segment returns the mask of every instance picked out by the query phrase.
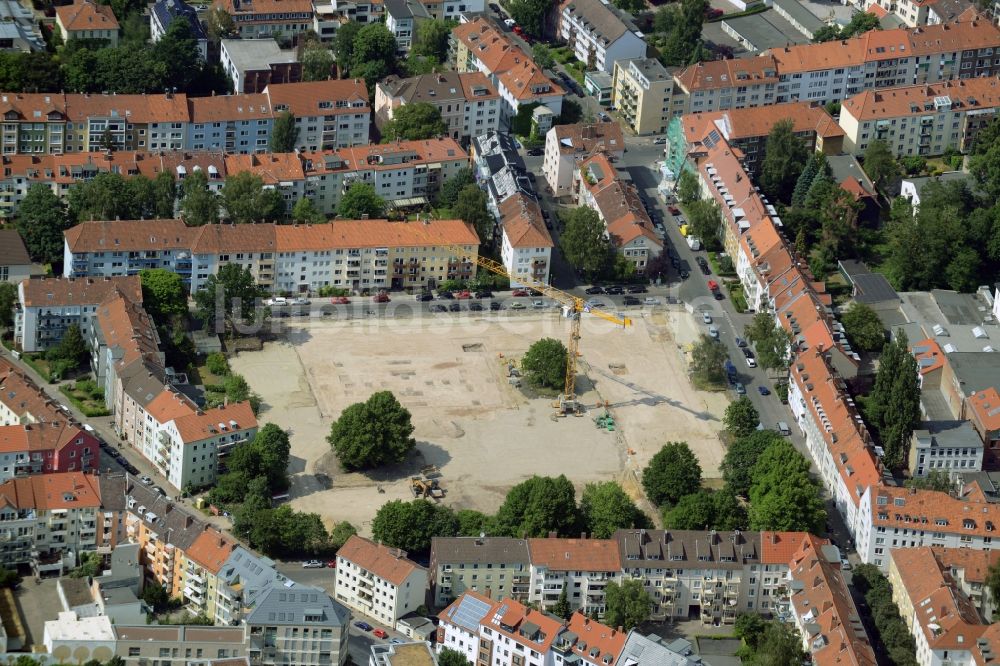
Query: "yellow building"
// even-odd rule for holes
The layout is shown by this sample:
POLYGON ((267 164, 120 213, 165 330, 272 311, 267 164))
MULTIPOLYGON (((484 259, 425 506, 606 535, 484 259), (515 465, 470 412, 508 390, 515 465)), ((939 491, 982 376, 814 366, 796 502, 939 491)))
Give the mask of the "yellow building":
POLYGON ((640 58, 628 60, 619 60, 614 63, 612 94, 612 104, 635 134, 642 135, 665 132, 670 118, 670 109, 673 86, 673 78, 662 64, 654 58, 640 58))

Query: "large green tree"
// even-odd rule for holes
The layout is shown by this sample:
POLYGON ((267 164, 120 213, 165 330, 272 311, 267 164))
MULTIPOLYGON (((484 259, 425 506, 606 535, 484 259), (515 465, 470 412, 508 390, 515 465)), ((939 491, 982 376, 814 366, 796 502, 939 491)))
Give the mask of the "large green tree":
POLYGON ((606 273, 614 263, 614 248, 606 232, 604 224, 594 209, 586 207, 578 207, 560 213, 563 225, 559 240, 564 256, 573 267, 583 272, 587 279, 591 280, 606 273))
POLYGON ((210 275, 201 289, 193 295, 198 311, 198 315, 208 330, 213 330, 220 333, 227 331, 236 332, 239 328, 253 325, 261 320, 264 314, 259 302, 266 295, 267 291, 256 283, 250 270, 237 264, 226 264, 220 268, 216 274, 210 275))
POLYGON ((346 77, 350 70, 354 59, 354 53, 355 41, 359 32, 362 28, 362 24, 352 20, 340 25, 337 29, 334 37, 332 49, 340 78, 346 77))
POLYGON ((765 156, 761 166, 760 181, 761 187, 771 200, 789 203, 796 183, 808 160, 809 152, 801 138, 795 135, 793 122, 789 120, 780 120, 773 125, 768 135, 765 146, 765 156))
POLYGON ((472 666, 464 654, 456 650, 449 648, 443 648, 437 656, 437 662, 438 666, 472 666))
POLYGON ((575 500, 575 490, 573 484, 563 474, 558 477, 546 477, 534 476, 513 487, 508 493, 496 516, 496 528, 498 534, 519 537, 545 537, 551 532, 556 532, 560 536, 571 536, 578 533, 579 515, 575 500))
POLYGON ((764 530, 821 532, 825 524, 826 512, 822 498, 822 488, 811 478, 809 462, 786 439, 771 444, 760 457, 751 472, 752 482, 749 494, 750 500, 749 523, 751 529, 764 530))
POLYGON ((865 149, 863 157, 863 164, 865 171, 878 189, 883 189, 893 181, 899 174, 900 170, 888 143, 882 139, 875 139, 869 143, 865 149))
POLYGON ((545 38, 548 25, 548 19, 552 6, 548 0, 511 0, 507 5, 507 9, 510 15, 527 34, 536 39, 545 38))
POLYGON ((380 543, 405 550, 413 556, 429 555, 432 537, 450 537, 458 534, 458 521, 451 509, 424 499, 416 499, 409 502, 394 500, 386 503, 377 512, 372 522, 372 535, 380 543))
POLYGON ((354 39, 350 73, 352 77, 364 78, 371 93, 376 83, 395 71, 397 66, 397 46, 394 34, 381 22, 367 23, 359 29, 354 39))
POLYGON ((444 63, 448 58, 449 41, 452 29, 458 24, 454 21, 430 19, 417 22, 415 26, 415 35, 410 54, 432 58, 435 63, 444 63))
POLYGON ((726 382, 726 374, 723 366, 727 356, 725 347, 718 341, 703 333, 692 349, 692 370, 696 378, 708 384, 720 384, 726 382))
POLYGON ((705 59, 706 51, 702 38, 702 27, 706 11, 709 7, 709 0, 681 0, 679 8, 672 11, 672 15, 669 21, 670 29, 666 35, 666 39, 661 51, 665 64, 672 66, 679 66, 689 64, 705 59))
POLYGON ((187 313, 187 298, 185 288, 181 276, 169 270, 161 269, 146 269, 141 271, 140 275, 143 297, 143 306, 158 324, 164 324, 177 317, 184 317, 187 313))
POLYGON ((460 219, 472 225, 484 246, 491 247, 493 243, 493 228, 495 223, 492 214, 489 212, 486 193, 474 183, 464 187, 460 192, 455 202, 451 207, 451 214, 453 218, 460 219))
POLYGON ((707 249, 718 249, 722 246, 719 239, 722 222, 721 213, 718 204, 709 200, 698 200, 688 204, 686 210, 688 215, 687 220, 690 234, 701 239, 705 244, 707 249))
POLYGON ((568 351, 562 342, 553 338, 544 338, 532 344, 522 358, 520 366, 526 373, 526 377, 532 384, 554 389, 560 389, 564 387, 567 369, 568 357, 568 351))
POLYGON ((318 42, 313 42, 303 49, 301 60, 303 81, 321 81, 330 78, 334 63, 334 56, 331 50, 325 45, 318 42))
POLYGON ((782 435, 772 430, 755 431, 744 437, 739 438, 729 444, 720 467, 726 486, 727 491, 733 495, 748 496, 752 481, 752 472, 757 462, 770 445, 782 440, 782 435))
POLYGON ((581 521, 591 538, 608 539, 617 529, 640 528, 650 526, 649 520, 639 509, 616 481, 586 484, 581 496, 580 507, 581 521))
POLYGON ((240 172, 227 176, 220 193, 221 202, 230 220, 236 223, 265 222, 272 222, 280 220, 285 216, 285 205, 280 192, 274 188, 266 188, 261 177, 250 172, 240 172))
POLYGON ((872 352, 881 350, 885 343, 885 335, 883 325, 876 311, 866 304, 856 302, 840 317, 848 339, 854 349, 865 352, 872 352))
POLYGON ((348 470, 363 470, 403 461, 415 447, 415 440, 411 437, 414 430, 409 411, 401 405, 390 391, 382 391, 373 394, 367 401, 353 404, 346 408, 332 425, 328 441, 336 453, 343 467, 348 470))
POLYGON ((325 222, 326 216, 317 208, 312 199, 304 197, 298 200, 292 210, 291 217, 294 222, 302 224, 315 224, 325 222))
POLYGON ((417 102, 400 106, 393 110, 393 117, 382 127, 382 136, 383 142, 391 142, 397 140, 418 140, 429 139, 439 136, 448 136, 448 127, 438 107, 425 102, 417 102))
POLYGON ((892 342, 886 344, 881 354, 874 387, 867 403, 867 415, 874 426, 883 450, 883 462, 889 469, 898 469, 905 465, 912 433, 920 421, 920 392, 918 367, 915 358, 910 354, 908 340, 904 332, 900 328, 892 342))
POLYGON ((677 181, 676 190, 678 200, 683 204, 689 204, 699 200, 701 196, 701 192, 698 178, 696 174, 688 169, 683 169, 677 181))
POLYGON ((791 335, 776 323, 774 315, 768 312, 758 312, 745 329, 745 336, 755 346, 758 364, 766 370, 783 371, 787 369, 790 361, 789 348, 791 341, 791 335))
POLYGON ((290 453, 290 442, 287 432, 271 422, 260 429, 251 441, 234 449, 227 462, 229 472, 242 475, 246 481, 260 477, 266 478, 267 483, 267 492, 270 496, 285 490, 289 487, 288 468, 290 453))
POLYGON ((439 206, 448 207, 452 206, 457 200, 460 193, 466 186, 475 184, 475 180, 472 173, 471 169, 467 167, 462 167, 443 182, 438 193, 437 202, 439 206))
POLYGON ((18 207, 15 219, 15 227, 21 236, 32 260, 43 263, 60 263, 63 256, 63 232, 70 226, 66 208, 59 197, 53 193, 50 187, 44 184, 38 183, 29 186, 28 191, 18 207))
POLYGON ((642 484, 649 501, 658 506, 675 504, 681 497, 699 491, 702 471, 697 459, 686 442, 668 442, 653 457, 643 471, 642 484))
POLYGON ((209 187, 207 175, 200 169, 187 175, 183 181, 180 189, 181 197, 180 206, 181 216, 189 226, 199 226, 217 223, 219 219, 219 204, 218 197, 209 187))
POLYGON ((734 437, 739 438, 747 437, 756 430, 760 422, 760 415, 750 400, 748 396, 744 395, 726 407, 724 418, 724 423, 728 432, 734 437))
POLYGON ((14 322, 14 307, 18 300, 17 286, 10 282, 0 282, 0 328, 9 328, 13 326, 14 322))
POLYGON ((299 129, 296 124, 295 116, 289 111, 283 111, 275 118, 272 129, 270 140, 270 150, 274 153, 286 153, 294 151, 298 139, 299 129))
POLYGON ((716 491, 703 489, 694 493, 683 496, 676 504, 665 509, 663 513, 664 526, 668 529, 698 530, 713 529, 726 531, 746 528, 747 518, 744 508, 728 490, 716 491))
POLYGON ((606 609, 603 620, 608 626, 621 627, 627 632, 648 619, 652 609, 652 601, 641 580, 635 579, 626 579, 619 583, 611 580, 606 587, 605 596, 606 609))
POLYGON ((370 219, 379 219, 385 217, 386 207, 385 201, 377 195, 373 186, 367 183, 355 182, 349 188, 339 202, 337 211, 339 216, 346 219, 363 219, 365 215, 370 219))

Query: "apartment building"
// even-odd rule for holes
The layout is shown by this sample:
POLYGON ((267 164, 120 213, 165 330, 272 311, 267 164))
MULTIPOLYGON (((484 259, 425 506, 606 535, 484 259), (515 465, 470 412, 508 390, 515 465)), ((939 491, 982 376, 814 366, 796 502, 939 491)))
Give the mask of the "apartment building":
POLYGON ((157 0, 150 9, 149 25, 150 29, 150 38, 154 43, 160 41, 175 20, 185 21, 189 26, 193 37, 196 41, 198 52, 202 60, 207 60, 207 51, 208 35, 195 10, 183 0, 157 0))
POLYGON ((880 17, 892 15, 905 25, 911 27, 947 23, 975 16, 978 11, 973 3, 963 0, 901 0, 897 2, 890 2, 886 0, 866 0, 851 3, 863 10, 868 11, 880 17))
POLYGON ((273 37, 280 35, 291 37, 311 29, 313 25, 313 9, 311 0, 215 0, 212 9, 220 7, 231 16, 239 32, 240 37, 246 39, 273 37))
POLYGON ((430 579, 430 598, 434 607, 444 607, 468 591, 481 593, 489 598, 509 597, 523 602, 528 600, 530 588, 530 558, 527 540, 503 537, 433 537, 432 541, 429 567, 430 579))
POLYGON ((992 121, 1000 107, 1000 87, 995 76, 965 79, 863 92, 843 101, 839 122, 845 133, 845 148, 853 153, 862 153, 872 140, 879 139, 885 141, 896 156, 941 154, 947 149, 956 149, 965 152, 971 150, 978 132, 992 121))
POLYGON ((536 198, 520 191, 502 202, 498 207, 501 235, 501 259, 505 269, 512 276, 511 287, 515 288, 529 284, 518 280, 521 276, 536 283, 548 284, 550 279, 551 257, 554 243, 547 229, 541 208, 536 198))
POLYGON ((486 4, 486 0, 422 0, 421 3, 427 11, 431 18, 437 20, 452 20, 460 23, 462 14, 475 14, 485 12, 486 4))
POLYGON ((282 49, 274 38, 262 38, 260 39, 220 39, 220 64, 227 77, 233 82, 233 89, 237 94, 260 93, 271 83, 294 83, 302 80, 302 66, 298 59, 298 52, 294 49, 282 49))
POLYGON ((53 573, 60 575, 78 565, 83 552, 109 552, 116 540, 112 518, 107 517, 102 509, 102 491, 100 477, 78 472, 65 472, 10 479, 0 484, 0 533, 3 537, 0 560, 5 567, 16 569, 18 565, 29 565, 36 575, 53 573))
POLYGON ((760 106, 768 106, 775 103, 778 83, 778 63, 770 54, 745 58, 700 62, 683 69, 673 75, 675 88, 672 97, 670 112, 674 115, 760 106))
POLYGON ((522 105, 535 104, 548 108, 554 116, 560 115, 565 91, 541 71, 532 58, 512 42, 504 32, 488 18, 480 16, 454 28, 452 34, 452 49, 450 57, 458 72, 482 72, 496 88, 501 99, 501 116, 503 128, 507 127, 522 105))
POLYGON ((15 285, 30 277, 34 271, 32 263, 23 240, 16 229, 2 229, 0 233, 0 282, 9 282, 15 285))
POLYGON ((952 586, 968 597, 986 623, 993 621, 1000 606, 988 593, 986 583, 990 568, 995 566, 1000 559, 1000 552, 992 551, 979 551, 966 548, 930 548, 935 559, 937 568, 949 581, 952 586))
POLYGON ((384 3, 378 0, 371 1, 365 0, 318 0, 313 3, 313 30, 319 37, 322 42, 328 42, 333 39, 338 28, 346 21, 353 21, 363 24, 380 21, 384 19, 384 3))
POLYGON ((336 584, 336 599, 351 608, 391 627, 403 616, 414 611, 424 603, 428 582, 428 571, 407 558, 405 551, 388 547, 354 535, 337 551, 336 584))
POLYGON ((119 292, 135 302, 141 302, 142 298, 140 281, 137 275, 129 276, 118 277, 80 278, 52 278, 38 277, 22 281, 18 286, 18 303, 15 307, 14 341, 25 352, 44 351, 59 343, 68 327, 76 324, 85 340, 90 337, 97 306, 112 295, 119 292))
POLYGON ((815 665, 846 663, 862 666, 875 666, 878 662, 841 570, 841 552, 828 541, 806 534, 790 562, 786 589, 790 618, 802 639, 802 647, 815 665))
POLYGON ((985 445, 984 458, 987 462, 988 468, 992 469, 1000 457, 1000 393, 994 386, 978 392, 974 395, 970 396, 967 401, 967 415, 973 427, 985 445))
MULTIPOLYGON (((275 114, 290 112, 295 116, 295 124, 298 131, 295 148, 299 150, 325 150, 367 144, 369 140, 371 110, 365 81, 360 79, 332 79, 323 81, 276 84, 268 85, 264 92, 270 102, 275 114)), ((275 0, 279 2, 287 2, 290 0, 275 0)))
POLYGON ((576 186, 574 176, 580 162, 598 152, 604 152, 613 160, 622 159, 625 149, 625 144, 621 126, 617 123, 608 122, 604 123, 582 123, 554 126, 547 132, 543 160, 543 173, 549 186, 555 196, 574 195, 576 186))
POLYGON ((915 478, 925 477, 931 472, 943 473, 953 478, 963 473, 977 471, 983 468, 984 444, 969 421, 930 421, 922 424, 922 428, 912 431, 908 461, 911 475, 915 478))
POLYGON ((598 153, 580 162, 575 180, 577 184, 577 203, 595 210, 604 224, 608 235, 618 252, 634 265, 637 273, 642 273, 648 264, 662 253, 664 244, 656 232, 653 224, 633 184, 619 179, 614 166, 604 153, 598 153))
POLYGON ((107 5, 101 5, 91 0, 80 0, 72 4, 56 7, 56 26, 59 30, 64 43, 72 39, 90 39, 105 40, 109 46, 116 47, 118 43, 120 26, 111 7, 107 5))
POLYGON ((384 4, 387 29, 394 35, 397 45, 397 51, 401 54, 408 53, 416 34, 416 26, 419 21, 425 21, 431 18, 426 8, 417 0, 385 0, 384 4))
POLYGON ((760 107, 753 107, 687 114, 671 118, 667 132, 671 138, 666 149, 668 166, 678 173, 686 157, 714 130, 731 146, 742 153, 741 163, 746 172, 756 178, 765 155, 767 137, 776 122, 787 120, 792 121, 794 134, 800 138, 810 153, 816 151, 829 155, 836 155, 842 152, 845 132, 822 106, 805 102, 794 102, 760 107))
POLYGON ((245 617, 246 650, 252 665, 275 666, 293 663, 305 666, 343 666, 348 660, 348 630, 351 617, 348 609, 336 602, 321 589, 295 585, 290 591, 282 587, 272 587, 258 597, 255 606, 245 617))
POLYGON ((674 85, 672 75, 657 59, 646 57, 614 61, 611 105, 617 109, 635 135, 644 135, 665 132, 670 118, 672 97, 674 85))
POLYGON ((501 100, 496 88, 482 72, 443 72, 423 75, 402 79, 392 75, 376 84, 374 109, 376 125, 380 128, 393 117, 395 110, 407 104, 428 103, 439 110, 451 137, 466 146, 473 136, 500 130, 501 100))
POLYGON ((617 545, 614 540, 594 539, 570 539, 550 537, 527 539, 531 559, 528 601, 544 611, 556 604, 564 589, 571 609, 578 610, 589 615, 603 616, 605 608, 605 590, 608 582, 617 578, 621 572, 617 545))
POLYGON ((565 0, 559 6, 556 33, 559 39, 569 45, 578 61, 586 64, 586 69, 613 73, 614 62, 638 58, 645 58, 647 45, 641 32, 636 28, 630 16, 613 5, 599 0, 565 0))

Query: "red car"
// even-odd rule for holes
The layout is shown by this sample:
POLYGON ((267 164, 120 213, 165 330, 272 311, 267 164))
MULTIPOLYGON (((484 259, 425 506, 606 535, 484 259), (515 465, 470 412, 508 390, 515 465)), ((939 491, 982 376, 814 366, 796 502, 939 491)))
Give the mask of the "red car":
POLYGON ((463 290, 455 293, 454 295, 456 299, 468 299, 472 297, 471 291, 467 290, 463 290))
POLYGON ((523 30, 519 25, 515 25, 513 28, 513 32, 519 36, 523 36, 524 34, 523 30))
POLYGON ((385 303, 390 302, 390 297, 385 293, 379 293, 372 298, 375 303, 385 303))
POLYGON ((517 289, 512 291, 512 296, 515 297, 525 297, 529 295, 527 291, 522 289, 517 289))
POLYGON ((382 639, 387 638, 388 635, 386 631, 380 628, 376 628, 372 633, 376 637, 382 639))
POLYGON ((350 300, 347 296, 343 296, 332 297, 331 302, 333 304, 349 304, 350 300))
POLYGON ((670 206, 668 209, 671 214, 674 215, 680 215, 681 213, 680 209, 676 206, 670 206))
POLYGON ((336 560, 331 560, 326 563, 327 568, 336 568, 337 565, 336 560))

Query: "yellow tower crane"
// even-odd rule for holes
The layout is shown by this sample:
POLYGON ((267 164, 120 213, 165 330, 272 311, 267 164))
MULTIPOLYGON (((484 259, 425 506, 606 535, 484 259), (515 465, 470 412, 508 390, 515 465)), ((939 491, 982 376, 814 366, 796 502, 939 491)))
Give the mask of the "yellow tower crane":
POLYGON ((566 373, 563 393, 559 396, 558 409, 560 414, 578 413, 580 406, 576 400, 575 383, 582 314, 587 313, 625 328, 631 325, 631 319, 594 308, 588 307, 584 299, 558 289, 527 276, 512 276, 501 263, 479 255, 456 245, 446 245, 445 249, 461 257, 473 260, 479 266, 491 272, 526 285, 550 298, 559 302, 562 308, 563 316, 570 320, 570 333, 567 348, 567 358, 566 373))

